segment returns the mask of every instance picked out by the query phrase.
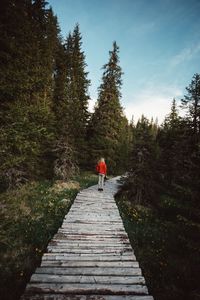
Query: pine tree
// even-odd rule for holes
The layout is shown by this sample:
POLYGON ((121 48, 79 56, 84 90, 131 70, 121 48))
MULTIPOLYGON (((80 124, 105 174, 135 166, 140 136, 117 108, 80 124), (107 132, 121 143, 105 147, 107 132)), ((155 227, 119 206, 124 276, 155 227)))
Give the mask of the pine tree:
POLYGON ((185 186, 189 186, 193 191, 192 196, 193 200, 199 203, 198 199, 200 182, 199 177, 200 179, 200 117, 200 74, 195 74, 193 77, 191 82, 187 88, 186 86, 187 94, 183 100, 182 98, 182 107, 185 108, 187 113, 185 118, 183 120, 183 124, 182 128, 184 129, 184 133, 182 136, 182 148, 181 146, 184 165, 184 169, 183 173, 182 182, 185 186))
POLYGON ((127 123, 124 116, 122 107, 120 103, 121 93, 120 91, 122 83, 121 77, 122 73, 121 67, 119 65, 119 59, 118 55, 119 51, 119 47, 117 45, 115 41, 113 44, 113 50, 109 52, 109 59, 108 63, 103 66, 103 71, 102 82, 99 88, 97 105, 91 119, 89 135, 90 135, 90 146, 92 158, 92 163, 94 164, 98 158, 102 156, 105 157, 108 164, 109 170, 111 173, 116 171, 117 163, 119 159, 118 153, 123 149, 120 149, 122 140, 121 141, 123 128, 127 126, 127 123))
POLYGON ((151 123, 143 115, 134 129, 133 134, 133 142, 129 171, 129 175, 126 181, 124 188, 129 190, 129 198, 138 204, 150 203, 155 201, 155 197, 157 192, 157 181, 158 177, 157 170, 157 166, 159 154, 159 149, 157 143, 155 134, 151 123))
POLYGON ((68 117, 69 119, 68 106, 68 96, 66 80, 67 67, 66 64, 66 56, 64 47, 61 42, 58 47, 55 60, 54 81, 54 88, 53 105, 53 109, 55 116, 56 122, 55 124, 58 137, 59 136, 69 136, 69 124, 68 117))
POLYGON ((1 65, 1 81, 0 85, 1 93, 1 110, 0 119, 2 126, 0 137, 1 164, 0 173, 1 181, 11 186, 46 173, 46 168, 50 174, 49 166, 48 153, 54 134, 53 123, 53 116, 51 110, 51 93, 53 86, 52 76, 54 67, 54 54, 56 47, 57 26, 56 21, 53 16, 51 10, 46 10, 44 1, 30 1, 26 0, 14 1, 9 0, 5 2, 0 2, 5 14, 0 18, 2 34, 1 36, 4 47, 0 50, 0 57, 4 59, 1 65))
POLYGON ((127 118, 124 116, 123 116, 121 121, 119 134, 118 138, 119 142, 115 155, 116 156, 115 160, 116 162, 115 173, 118 174, 123 174, 128 170, 130 157, 131 153, 132 135, 132 131, 131 127, 128 122, 127 118))
POLYGON ((85 158, 87 151, 86 131, 88 123, 89 116, 88 109, 88 99, 89 101, 88 89, 90 82, 87 78, 88 74, 85 70, 86 66, 84 53, 81 49, 82 43, 82 39, 79 28, 79 25, 77 24, 74 29, 73 34, 69 34, 65 47, 66 59, 66 78, 67 100, 68 119, 69 135, 76 152, 76 156, 79 162, 83 166, 85 163, 85 158))
POLYGON ((181 121, 178 112, 176 101, 177 100, 173 99, 170 113, 166 117, 158 133, 158 140, 160 147, 161 151, 160 158, 160 171, 162 174, 161 178, 165 179, 163 183, 169 187, 173 183, 176 181, 178 169, 178 165, 180 161, 180 153, 177 149, 178 145, 178 141, 180 140, 181 130, 180 132, 181 121))
POLYGON ((0 2, 0 40, 1 44, 0 55, 0 103, 1 109, 6 109, 7 105, 19 99, 25 99, 29 96, 30 80, 29 71, 31 64, 31 45, 29 44, 29 40, 31 33, 31 1, 25 0, 18 1, 16 0, 3 1, 0 2))
POLYGON ((187 94, 183 100, 182 98, 182 107, 186 109, 187 111, 188 120, 195 136, 200 135, 200 74, 194 74, 194 75, 190 84, 187 88, 186 86, 187 94))
POLYGON ((195 103, 192 100, 190 104, 188 97, 182 102, 183 106, 187 105, 188 113, 185 117, 181 118, 178 114, 178 112, 175 99, 173 100, 170 114, 166 117, 164 122, 159 131, 158 137, 158 141, 160 148, 159 170, 160 172, 160 182, 166 191, 176 193, 178 198, 180 197, 189 201, 198 202, 199 184, 200 166, 200 155, 199 151, 197 118, 193 116, 195 103))
MULTIPOLYGON (((60 42, 56 56, 56 66, 54 76, 55 83, 54 94, 54 100, 53 109, 55 116, 55 121, 56 137, 53 149, 54 157, 54 175, 58 178, 64 180, 68 179, 78 171, 78 168, 74 152, 74 140, 72 140, 72 134, 70 130, 72 117, 69 112, 69 108, 70 90, 68 84, 68 79, 67 75, 69 71, 69 65, 67 61, 66 47, 60 42)), ((68 41, 71 46, 71 34, 69 34, 68 41)))

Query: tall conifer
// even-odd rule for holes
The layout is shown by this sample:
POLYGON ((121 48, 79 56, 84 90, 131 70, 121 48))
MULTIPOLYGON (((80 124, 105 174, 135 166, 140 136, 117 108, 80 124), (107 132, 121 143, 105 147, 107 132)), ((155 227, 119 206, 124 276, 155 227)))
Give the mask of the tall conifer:
POLYGON ((85 161, 85 156, 87 151, 86 130, 88 123, 89 114, 88 111, 88 99, 89 101, 88 89, 90 82, 87 77, 89 73, 85 71, 86 65, 84 52, 81 50, 82 44, 82 39, 79 28, 79 25, 77 24, 74 29, 73 33, 68 36, 65 48, 66 58, 66 79, 67 99, 68 121, 69 130, 70 138, 75 148, 78 160, 81 165, 84 165, 85 161))
POLYGON ((102 82, 99 88, 97 105, 96 105, 94 113, 91 119, 89 135, 92 158, 93 165, 97 159, 102 156, 106 158, 110 172, 115 172, 117 167, 117 162, 119 159, 118 152, 120 151, 122 134, 122 128, 126 127, 127 125, 121 104, 120 104, 122 80, 121 78, 122 74, 121 68, 119 64, 119 48, 114 41, 112 51, 109 52, 109 59, 108 63, 103 66, 103 71, 102 82))
POLYGON ((200 74, 194 74, 194 75, 191 82, 187 88, 186 86, 187 93, 182 101, 182 107, 186 109, 187 114, 188 118, 189 121, 194 134, 196 135, 200 135, 200 74))
POLYGON ((33 1, 25 0, 18 1, 14 0, 10 0, 0 3, 4 13, 0 18, 2 34, 0 34, 4 46, 0 52, 0 57, 3 58, 1 64, 1 80, 0 84, 1 96, 1 111, 0 118, 3 125, 0 135, 1 166, 0 171, 1 182, 7 182, 10 186, 45 173, 45 169, 47 166, 49 175, 49 161, 46 156, 53 137, 53 133, 51 105, 52 96, 51 93, 53 86, 52 76, 54 67, 54 54, 56 46, 57 27, 56 20, 53 16, 52 11, 45 8, 45 2, 37 0, 33 1))
POLYGON ((159 130, 157 139, 160 146, 160 171, 163 175, 160 177, 164 179, 164 184, 168 186, 175 182, 177 176, 177 172, 179 172, 178 164, 180 163, 180 156, 182 151, 176 151, 179 147, 178 143, 180 139, 181 131, 180 132, 181 120, 178 111, 176 102, 173 98, 170 113, 166 117, 162 125, 159 130))
POLYGON ((150 203, 155 201, 155 197, 157 192, 157 181, 158 177, 157 168, 159 153, 158 147, 155 134, 154 129, 148 119, 147 120, 143 115, 135 127, 133 132, 132 149, 131 157, 129 165, 129 175, 126 181, 124 188, 128 190, 129 198, 133 201, 138 204, 150 203))

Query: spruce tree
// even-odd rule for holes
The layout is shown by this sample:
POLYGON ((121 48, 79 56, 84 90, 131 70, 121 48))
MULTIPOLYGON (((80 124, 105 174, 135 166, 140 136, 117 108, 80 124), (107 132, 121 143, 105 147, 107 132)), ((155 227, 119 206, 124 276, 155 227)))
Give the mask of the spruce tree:
POLYGON ((190 124, 192 130, 194 134, 194 135, 199 136, 200 134, 200 74, 194 74, 194 75, 190 84, 187 88, 186 86, 187 93, 182 101, 182 107, 186 109, 188 120, 190 124))
POLYGON ((103 71, 102 82, 99 88, 98 93, 98 100, 95 109, 94 113, 91 118, 89 135, 92 160, 93 165, 101 156, 105 157, 108 164, 108 168, 110 173, 116 172, 117 168, 117 164, 120 158, 119 151, 122 151, 121 147, 122 139, 122 133, 124 129, 127 125, 121 104, 120 105, 122 78, 121 80, 122 72, 121 68, 119 65, 119 48, 114 41, 112 51, 109 52, 109 59, 108 63, 103 66, 103 71))
POLYGON ((30 1, 26 0, 16 1, 8 1, 0 3, 4 13, 0 18, 2 34, 1 36, 4 47, 0 50, 0 57, 3 58, 1 64, 1 80, 0 84, 1 94, 1 113, 0 117, 2 126, 0 137, 1 164, 0 171, 1 182, 5 183, 11 187, 21 182, 34 178, 43 174, 50 174, 49 169, 48 151, 52 141, 54 133, 53 124, 53 116, 51 110, 51 104, 52 98, 51 93, 53 86, 52 76, 54 67, 54 54, 56 46, 57 27, 56 20, 52 15, 52 11, 46 9, 44 1, 30 1))
POLYGON ((89 99, 88 90, 90 82, 87 77, 89 73, 85 71, 86 66, 85 57, 84 53, 81 48, 82 46, 82 39, 79 28, 79 25, 77 24, 74 29, 73 33, 68 36, 65 46, 66 62, 66 79, 67 101, 68 120, 68 124, 70 139, 74 147, 76 152, 76 156, 81 166, 85 164, 86 160, 87 146, 86 135, 86 131, 88 123, 89 116, 88 109, 88 101, 89 99))
POLYGON ((155 201, 157 190, 157 166, 159 154, 159 149, 157 143, 155 133, 151 123, 143 115, 138 122, 133 132, 133 143, 130 164, 129 171, 129 175, 127 179, 125 187, 129 189, 130 198, 136 203, 139 204, 150 203, 155 201))
POLYGON ((180 162, 180 151, 177 151, 177 148, 179 148, 178 144, 180 140, 181 130, 180 132, 181 121, 178 112, 176 101, 177 100, 173 99, 170 113, 166 117, 163 123, 158 132, 158 141, 160 148, 160 171, 162 174, 161 179, 162 177, 164 181, 161 183, 164 184, 168 187, 175 183, 177 176, 177 172, 179 172, 178 166, 180 162))
POLYGON ((8 104, 20 99, 25 99, 29 96, 30 82, 30 77, 29 73, 31 64, 32 52, 29 39, 31 35, 31 1, 25 0, 18 1, 16 0, 4 0, 0 2, 0 41, 1 45, 0 54, 0 103, 1 109, 5 109, 8 104))
POLYGON ((200 74, 195 74, 193 77, 191 82, 187 88, 186 86, 187 94, 182 101, 182 107, 186 109, 186 115, 183 120, 183 127, 184 133, 181 140, 182 144, 182 153, 184 164, 184 175, 181 179, 183 184, 190 187, 193 191, 192 198, 190 194, 189 197, 194 201, 199 204, 198 195, 199 195, 200 177, 200 131, 200 74))

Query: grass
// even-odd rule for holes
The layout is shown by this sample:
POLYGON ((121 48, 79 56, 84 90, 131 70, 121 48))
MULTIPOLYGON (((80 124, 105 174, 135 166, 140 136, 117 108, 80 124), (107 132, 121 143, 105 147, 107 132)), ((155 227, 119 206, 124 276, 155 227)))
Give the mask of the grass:
POLYGON ((150 293, 153 295, 155 300, 200 300, 200 294, 199 282, 200 266, 200 225, 199 221, 200 217, 199 212, 197 208, 193 208, 186 202, 181 202, 169 195, 162 195, 158 201, 157 207, 140 205, 135 205, 133 201, 128 201, 126 194, 122 193, 117 199, 118 206, 132 245, 144 274, 150 293))
POLYGON ((0 194, 0 220, 2 220, 0 224, 0 300, 17 300, 20 296, 35 269, 40 263, 42 255, 46 248, 49 241, 57 231, 61 225, 64 217, 69 210, 79 190, 97 183, 97 176, 89 173, 83 173, 74 178, 72 183, 64 183, 59 181, 55 182, 43 181, 45 182, 34 182, 24 185, 19 190, 10 191, 0 194))

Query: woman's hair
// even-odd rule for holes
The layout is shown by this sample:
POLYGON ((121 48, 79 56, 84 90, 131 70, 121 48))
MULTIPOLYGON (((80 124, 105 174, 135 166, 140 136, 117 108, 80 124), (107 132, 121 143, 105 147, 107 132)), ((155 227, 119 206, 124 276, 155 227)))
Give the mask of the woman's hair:
POLYGON ((100 160, 101 162, 105 162, 105 158, 104 160, 103 156, 100 160))

